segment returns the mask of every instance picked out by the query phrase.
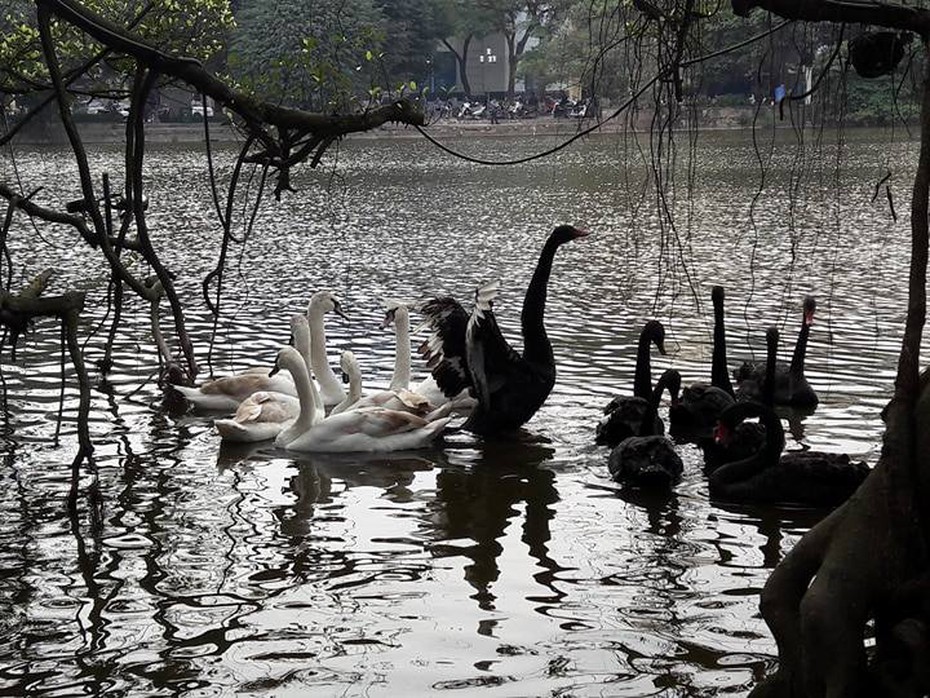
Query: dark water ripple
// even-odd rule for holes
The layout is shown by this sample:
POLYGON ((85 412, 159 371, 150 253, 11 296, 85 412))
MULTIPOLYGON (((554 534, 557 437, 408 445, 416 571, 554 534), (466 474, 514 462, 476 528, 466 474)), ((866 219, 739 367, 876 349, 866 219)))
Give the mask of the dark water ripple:
MULTIPOLYGON (((801 297, 812 292, 820 301, 806 368, 823 401, 816 413, 792 424, 790 446, 842 450, 874 463, 882 438, 879 411, 890 395, 903 322, 908 234, 905 205, 914 146, 873 133, 850 133, 840 173, 831 170, 837 147, 832 133, 804 145, 812 156, 799 171, 791 138, 779 134, 769 155, 768 187, 749 210, 759 179, 758 161, 744 134, 704 134, 695 153, 699 175, 690 196, 677 180, 675 230, 662 224, 637 148, 594 136, 550 159, 515 168, 490 169, 451 160, 419 141, 351 142, 339 148, 339 168, 294 172, 298 194, 262 204, 247 245, 233 247, 215 348, 208 367, 206 346, 214 326, 200 298, 200 279, 213 265, 221 231, 213 216, 202 152, 184 147, 155 148, 147 160, 152 238, 175 270, 202 366, 218 374, 251 366, 268 366, 314 289, 331 288, 352 318, 329 322, 330 352, 351 348, 359 356, 368 387, 387 383, 393 360, 393 336, 379 327, 383 297, 417 300, 444 293, 467 301, 479 281, 502 279, 497 316, 506 334, 518 334, 520 302, 545 234, 556 222, 580 222, 597 233, 558 252, 546 319, 560 367, 553 396, 517 440, 499 444, 458 433, 440 450, 387 456, 291 456, 267 447, 221 448, 208 417, 165 413, 154 383, 156 361, 147 306, 130 300, 111 375, 93 390, 91 424, 103 503, 98 526, 83 514, 76 537, 64 512, 76 432, 77 386, 66 382, 59 443, 53 443, 61 394, 56 325, 41 322, 2 369, 10 397, 0 426, 6 442, 0 488, 0 693, 68 696, 83 692, 144 695, 411 695, 484 690, 500 695, 741 696, 773 661, 774 645, 757 612, 757 597, 769 571, 822 514, 711 503, 696 448, 683 447, 686 475, 672 496, 658 498, 618 490, 606 474, 606 451, 593 445, 593 424, 608 397, 630 392, 638 330, 654 316, 666 323, 670 356, 654 358, 655 372, 674 365, 690 381, 710 379, 710 285, 727 286, 730 364, 764 355, 764 328, 775 322, 788 357, 799 325, 801 297), (870 202, 875 184, 892 164, 899 221, 893 223, 885 201, 870 202)), ((21 282, 46 265, 57 268, 50 293, 77 286, 88 293, 88 309, 105 307, 109 271, 64 231, 40 225, 41 242, 22 221, 10 233, 21 282)), ((78 179, 66 151, 19 152, 17 164, 32 182, 55 182, 40 193, 46 206, 79 197, 78 179)), ((485 157, 530 154, 549 141, 475 138, 453 144, 485 157)), ((91 362, 100 359, 108 320, 92 310, 82 328, 91 362)), ((123 156, 107 147, 91 154, 119 182, 123 156)), ((231 173, 231 151, 217 159, 220 180, 231 173)))

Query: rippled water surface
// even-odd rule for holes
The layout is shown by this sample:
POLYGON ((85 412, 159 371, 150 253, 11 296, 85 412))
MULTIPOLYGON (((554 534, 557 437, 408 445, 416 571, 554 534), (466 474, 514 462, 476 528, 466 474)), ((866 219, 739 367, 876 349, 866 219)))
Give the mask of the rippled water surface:
MULTIPOLYGON (((558 252, 546 316, 559 367, 559 380, 547 404, 515 439, 491 442, 456 433, 438 450, 383 456, 295 456, 266 447, 222 448, 208 416, 168 413, 152 380, 156 365, 146 309, 131 302, 110 378, 95 385, 92 415, 102 507, 99 522, 84 514, 76 531, 65 512, 78 395, 69 379, 60 442, 55 444, 60 372, 56 327, 40 322, 13 360, 3 355, 8 427, 0 488, 0 693, 60 695, 417 695, 428 694, 672 696, 742 695, 772 665, 776 648, 757 612, 757 596, 771 569, 822 513, 710 503, 698 452, 683 446, 686 474, 671 496, 657 499, 619 490, 607 476, 607 450, 592 443, 600 407, 611 395, 632 391, 634 349, 640 325, 652 316, 664 321, 673 351, 653 367, 677 366, 688 381, 710 378, 709 286, 727 286, 731 366, 764 347, 764 328, 778 322, 786 356, 793 342, 805 292, 820 300, 806 367, 822 402, 816 413, 793 423, 789 446, 845 451, 875 463, 882 435, 879 411, 890 395, 903 319, 908 243, 907 199, 914 146, 880 133, 851 133, 839 149, 832 133, 798 142, 788 133, 753 150, 749 134, 702 134, 693 151, 684 136, 677 143, 677 174, 665 202, 676 211, 676 226, 663 224, 654 193, 644 186, 650 156, 632 141, 594 137, 556 156, 514 168, 490 169, 451 159, 420 140, 350 141, 320 171, 294 171, 297 193, 262 205, 247 243, 233 246, 213 367, 215 373, 271 362, 293 312, 302 311, 312 291, 329 287, 343 302, 352 319, 329 322, 330 350, 354 349, 370 386, 386 383, 393 361, 393 338, 379 327, 381 298, 419 299, 448 292, 467 302, 476 284, 499 276, 504 285, 496 310, 505 332, 517 333, 521 299, 545 235, 558 222, 579 222, 597 233, 558 252), (898 220, 894 222, 885 193, 872 195, 888 169, 898 220)), ((215 262, 220 238, 201 148, 152 147, 147 169, 152 235, 177 275, 205 374, 211 325, 198 285, 215 262)), ((100 357, 107 271, 65 231, 16 221, 10 235, 20 280, 48 265, 60 270, 49 293, 76 286, 89 292, 88 317, 82 331, 91 363, 100 357)), ((6 181, 14 166, 43 205, 78 197, 78 181, 66 150, 22 150, 0 161, 6 181)), ((475 137, 453 145, 482 156, 522 155, 552 145, 547 139, 475 137)), ((91 155, 120 180, 121 153, 105 148, 91 155)), ((233 151, 222 149, 219 176, 228 177, 233 151)))

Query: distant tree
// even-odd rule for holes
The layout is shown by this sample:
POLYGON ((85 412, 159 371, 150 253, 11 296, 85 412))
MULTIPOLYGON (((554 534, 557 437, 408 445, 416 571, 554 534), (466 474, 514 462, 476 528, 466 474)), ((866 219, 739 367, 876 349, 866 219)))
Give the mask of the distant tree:
POLYGON ((472 0, 433 0, 437 29, 443 44, 455 57, 463 90, 467 94, 472 93, 467 71, 468 55, 472 41, 477 37, 484 36, 494 31, 494 18, 481 4, 472 0), (461 48, 456 47, 455 38, 461 42, 461 48))
POLYGON ((299 0, 241 0, 237 16, 237 26, 231 37, 228 62, 230 74, 252 93, 263 99, 314 111, 345 111, 358 96, 367 94, 373 85, 382 83, 377 57, 381 54, 385 34, 383 14, 371 0, 359 0, 349 3, 339 0, 320 0, 310 3, 299 0))
POLYGON ((434 0, 391 0, 380 5, 383 16, 382 26, 385 37, 382 60, 389 86, 413 80, 422 82, 428 74, 428 64, 431 60, 437 46, 446 36, 447 26, 441 9, 434 0))

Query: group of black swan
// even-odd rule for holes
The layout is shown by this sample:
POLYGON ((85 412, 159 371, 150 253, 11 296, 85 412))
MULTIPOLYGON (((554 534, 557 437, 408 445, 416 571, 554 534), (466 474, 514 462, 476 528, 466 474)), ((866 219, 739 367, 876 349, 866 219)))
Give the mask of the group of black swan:
MULTIPOLYGON (((762 365, 747 361, 734 371, 735 391, 727 367, 723 287, 715 286, 712 292, 714 315, 713 350, 710 383, 698 382, 681 389, 681 376, 676 369, 667 369, 653 387, 649 354, 653 346, 665 355, 665 329, 660 321, 647 321, 640 335, 632 396, 615 397, 604 409, 605 415, 596 429, 596 443, 610 446, 609 471, 618 482, 635 487, 671 487, 679 480, 684 466, 658 414, 663 393, 670 392, 669 433, 675 443, 694 442, 702 449, 712 497, 734 501, 828 506, 843 502, 868 473, 868 468, 845 457, 811 452, 781 454, 786 440, 775 406, 814 408, 819 398, 804 376, 804 358, 817 303, 806 297, 801 328, 790 365, 777 361, 778 332, 773 328, 767 332, 767 361, 762 365)), ((420 307, 433 334, 419 347, 432 375, 412 392, 406 388, 409 377, 409 342, 405 307, 396 310, 403 313, 403 327, 398 325, 398 365, 405 380, 391 385, 390 408, 347 396, 327 417, 322 406, 335 404, 337 396, 318 395, 310 375, 335 382, 326 361, 322 314, 339 306, 325 291, 314 294, 308 318, 295 317, 295 327, 312 346, 302 353, 285 346, 278 358, 290 368, 301 404, 286 403, 292 417, 282 414, 270 430, 277 434, 276 444, 300 431, 294 449, 391 449, 394 442, 427 446, 443 429, 449 410, 426 411, 433 406, 422 396, 431 390, 438 402, 468 399, 471 410, 461 428, 483 436, 509 432, 523 426, 543 405, 555 384, 556 364, 544 323, 548 283, 558 248, 589 233, 569 225, 556 226, 545 243, 525 295, 521 317, 524 351, 519 354, 503 337, 492 308, 499 284, 479 286, 471 313, 452 297, 435 298, 420 307), (397 436, 412 429, 422 433, 422 439, 397 436), (361 438, 377 427, 376 438, 361 438), (415 418, 397 411, 413 411, 415 418)), ((184 389, 189 400, 215 398, 204 389, 184 389)), ((262 409, 252 401, 243 420, 253 420, 262 409)), ((351 352, 344 352, 344 367, 354 365, 351 352)), ((256 375, 245 376, 254 384, 256 375)))
MULTIPOLYGON (((807 506, 833 506, 845 500, 869 473, 866 464, 850 462, 848 456, 807 451, 782 454, 786 440, 775 406, 813 409, 819 398, 804 376, 804 361, 817 303, 813 297, 804 298, 801 328, 790 364, 777 360, 778 332, 774 327, 767 331, 767 359, 763 365, 747 361, 733 371, 734 389, 727 366, 723 287, 715 286, 712 291, 714 323, 711 381, 692 384, 681 390, 681 374, 670 368, 652 386, 650 356, 652 346, 665 355, 665 327, 657 320, 647 321, 640 334, 632 395, 612 398, 596 431, 596 443, 610 446, 609 470, 613 478, 626 486, 671 488, 684 471, 682 462, 657 413, 663 393, 670 392, 669 433, 676 442, 696 442, 703 452, 712 496, 730 501, 791 504, 807 506), (744 421, 758 417, 758 424, 744 421)), ((430 301, 422 308, 435 333, 421 348, 442 391, 451 396, 469 389, 479 404, 463 427, 480 435, 512 430, 524 424, 542 405, 553 387, 556 371, 553 353, 543 322, 547 284, 556 250, 564 243, 587 234, 570 226, 560 226, 549 236, 525 296, 521 321, 525 345, 522 357, 503 338, 491 308, 497 285, 479 287, 471 315, 451 297, 430 301)))
MULTIPOLYGON (((658 401, 666 388, 670 391, 669 432, 677 443, 694 442, 702 449, 711 497, 732 502, 783 504, 818 507, 833 507, 848 499, 870 471, 864 463, 852 462, 847 455, 804 450, 782 454, 786 439, 776 405, 811 409, 819 403, 817 395, 804 376, 804 358, 816 304, 812 297, 805 298, 802 323, 791 364, 777 361, 779 333, 773 326, 766 331, 767 349, 765 364, 746 362, 732 372, 737 385, 734 391, 727 372, 723 287, 715 286, 711 294, 714 308, 714 341, 711 384, 699 383, 687 387, 678 399, 679 376, 674 369, 667 370, 656 384, 642 419, 630 419, 633 402, 642 398, 614 398, 604 409, 604 416, 597 428, 596 442, 610 446, 609 469, 613 478, 626 486, 668 488, 677 482, 682 472, 682 460, 664 434, 664 426, 657 417, 658 401), (758 423, 744 421, 757 417, 758 423)), ((640 336, 634 391, 641 391, 650 381, 650 346, 654 343, 664 354, 664 328, 655 320, 647 322, 640 336)))

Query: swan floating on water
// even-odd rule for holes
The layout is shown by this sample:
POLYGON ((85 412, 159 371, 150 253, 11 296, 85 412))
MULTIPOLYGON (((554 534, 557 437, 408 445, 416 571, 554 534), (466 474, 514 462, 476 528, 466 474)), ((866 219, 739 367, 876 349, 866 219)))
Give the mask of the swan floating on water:
MULTIPOLYGON (((298 398, 285 393, 270 391, 257 391, 249 396, 239 404, 233 417, 214 420, 214 425, 223 440, 244 443, 274 439, 286 425, 296 419, 299 414, 300 407, 298 398)), ((310 331, 307 317, 301 313, 293 317, 291 324, 295 348, 304 359, 305 364, 309 364, 310 348, 310 331)))
MULTIPOLYGON (((292 396, 298 395, 293 379, 286 375, 271 376, 267 368, 255 367, 240 373, 207 381, 197 387, 172 385, 196 410, 235 412, 240 403, 254 393, 261 391, 283 393, 292 396)), ((295 323, 298 322, 295 315, 291 322, 291 332, 296 334, 295 323)))
MULTIPOLYGON (((652 421, 643 421, 650 408, 653 389, 651 375, 650 347, 654 344, 662 355, 666 354, 664 345, 665 329, 661 322, 652 319, 644 325, 639 338, 634 383, 634 396, 615 396, 603 409, 604 416, 597 425, 595 443, 614 447, 630 436, 644 436, 664 433, 664 427, 656 412, 652 421)), ((677 400, 677 389, 675 395, 677 400)))
POLYGON ((447 397, 457 396, 467 388, 479 402, 462 427, 477 434, 489 434, 515 430, 531 419, 545 401, 554 386, 556 369, 552 348, 543 323, 548 284, 556 251, 564 244, 590 233, 567 224, 554 229, 545 243, 524 299, 521 322, 525 348, 521 356, 504 338, 491 308, 499 288, 499 282, 488 283, 477 290, 474 311, 469 315, 455 299, 448 297, 433 299, 423 306, 422 311, 435 333, 421 348, 436 382, 447 397))

